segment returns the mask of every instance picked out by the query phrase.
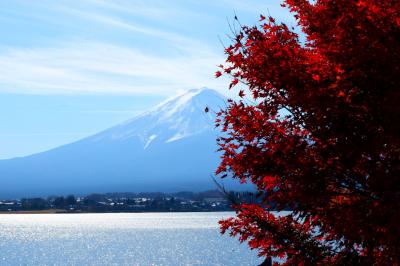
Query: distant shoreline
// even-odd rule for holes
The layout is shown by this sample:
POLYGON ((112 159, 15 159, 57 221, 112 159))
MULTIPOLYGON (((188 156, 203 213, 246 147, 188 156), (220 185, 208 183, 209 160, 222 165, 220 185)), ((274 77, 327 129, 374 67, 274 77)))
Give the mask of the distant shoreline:
MULTIPOLYGON (((41 214, 64 213, 137 213, 160 212, 204 212, 227 211, 232 211, 232 204, 227 195, 217 190, 211 190, 202 192, 192 192, 186 191, 171 193, 154 192, 132 193, 128 192, 120 193, 91 194, 84 196, 76 196, 72 195, 64 196, 52 196, 45 198, 25 198, 10 200, 0 200, 0 214, 41 214)), ((251 192, 241 192, 229 191, 229 198, 233 198, 237 202, 254 202, 257 200, 255 194, 251 192)))
POLYGON ((221 212, 233 212, 230 210, 223 210, 197 211, 192 210, 190 211, 135 211, 107 212, 71 212, 66 210, 60 209, 48 209, 48 210, 26 211, 0 211, 0 215, 5 214, 58 214, 94 214, 99 213, 97 214, 114 213, 166 213, 184 213, 193 212, 200 213, 221 212))
POLYGON ((25 210, 11 211, 0 211, 0 214, 51 214, 68 213, 72 213, 62 209, 49 209, 47 210, 29 210, 23 211, 25 210))

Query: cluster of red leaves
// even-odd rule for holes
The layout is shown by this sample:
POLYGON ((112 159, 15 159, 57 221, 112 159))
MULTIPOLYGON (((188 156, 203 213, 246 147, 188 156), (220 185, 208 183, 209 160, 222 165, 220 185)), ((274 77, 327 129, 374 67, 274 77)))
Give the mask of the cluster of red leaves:
MULTIPOLYGON (((232 77, 230 89, 240 82, 245 83, 256 103, 249 105, 243 100, 229 102, 229 106, 220 112, 217 124, 225 134, 218 140, 223 156, 217 172, 223 176, 230 174, 244 182, 251 182, 257 186, 264 203, 257 205, 236 205, 237 217, 220 222, 223 233, 228 229, 233 236, 239 234, 242 241, 249 240, 249 246, 260 250, 260 256, 284 256, 287 265, 400 265, 400 156, 400 0, 317 0, 311 3, 306 0, 286 0, 284 5, 294 12, 307 39, 303 45, 295 32, 284 24, 276 23, 274 19, 261 16, 260 25, 252 27, 242 26, 232 45, 226 48, 227 62, 215 76, 228 75, 232 77), (294 212, 286 217, 276 217, 266 209, 271 201, 276 204, 278 211, 290 207, 294 212)), ((241 90, 238 96, 245 97, 241 90)))

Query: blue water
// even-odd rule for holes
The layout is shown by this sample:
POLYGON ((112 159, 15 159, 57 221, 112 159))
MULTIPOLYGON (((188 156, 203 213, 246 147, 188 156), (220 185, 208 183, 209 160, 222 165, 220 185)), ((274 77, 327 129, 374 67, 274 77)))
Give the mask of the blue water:
POLYGON ((220 235, 217 222, 222 218, 232 216, 234 213, 144 213, 140 214, 6 214, 0 215, 0 265, 236 265, 258 265, 262 260, 258 258, 255 251, 250 251, 245 244, 240 244, 236 239, 220 235))

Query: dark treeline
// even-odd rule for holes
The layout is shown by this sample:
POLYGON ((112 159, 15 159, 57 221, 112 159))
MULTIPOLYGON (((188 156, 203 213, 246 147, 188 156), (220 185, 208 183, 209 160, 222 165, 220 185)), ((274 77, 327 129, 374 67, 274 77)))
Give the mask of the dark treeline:
POLYGON ((95 194, 79 197, 73 195, 63 196, 51 196, 47 198, 25 198, 18 200, 6 200, 0 201, 0 211, 4 212, 23 211, 33 211, 52 210, 55 212, 130 212, 182 212, 188 211, 192 212, 199 211, 231 211, 232 200, 243 202, 257 202, 255 194, 251 192, 231 192, 224 194, 216 190, 194 193, 192 192, 164 193, 157 192, 155 193, 117 193, 95 194))

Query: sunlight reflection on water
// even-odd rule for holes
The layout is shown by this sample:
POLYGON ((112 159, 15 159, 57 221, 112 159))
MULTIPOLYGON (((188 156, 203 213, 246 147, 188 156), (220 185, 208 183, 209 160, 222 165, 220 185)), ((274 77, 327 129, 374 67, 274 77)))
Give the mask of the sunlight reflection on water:
POLYGON ((249 251, 245 244, 240 245, 237 239, 219 235, 218 220, 231 216, 234 213, 141 213, 115 214, 8 214, 0 215, 0 265, 258 265, 261 261, 254 251, 249 251))

